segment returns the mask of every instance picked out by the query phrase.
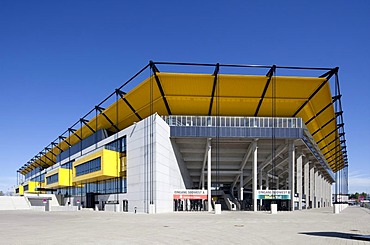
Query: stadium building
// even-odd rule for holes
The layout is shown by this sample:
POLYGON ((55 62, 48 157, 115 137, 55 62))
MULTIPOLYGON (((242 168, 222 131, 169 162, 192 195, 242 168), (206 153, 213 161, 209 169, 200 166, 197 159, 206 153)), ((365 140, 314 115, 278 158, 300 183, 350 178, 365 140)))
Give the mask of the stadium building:
POLYGON ((269 210, 272 203, 277 204, 278 210, 297 210, 332 206, 337 197, 348 194, 348 164, 341 97, 337 68, 320 68, 244 65, 151 62, 70 127, 17 170, 18 184, 15 193, 33 198, 54 195, 62 207, 78 206, 103 210, 155 213, 179 211, 212 210, 217 206, 225 210, 269 210))

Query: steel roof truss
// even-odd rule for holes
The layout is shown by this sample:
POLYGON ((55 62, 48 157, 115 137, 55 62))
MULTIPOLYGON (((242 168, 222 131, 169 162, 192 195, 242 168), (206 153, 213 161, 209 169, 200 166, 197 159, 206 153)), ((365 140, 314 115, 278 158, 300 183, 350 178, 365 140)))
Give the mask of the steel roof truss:
POLYGON ((297 117, 296 116, 307 104, 321 89, 329 80, 337 71, 338 69, 338 67, 337 67, 326 73, 319 77, 326 77, 325 81, 323 81, 320 85, 299 108, 293 115, 293 117, 297 117))
POLYGON ((118 89, 116 89, 116 92, 120 97, 126 104, 136 116, 139 120, 142 120, 142 118, 136 111, 133 107, 124 96, 125 94, 127 94, 122 91, 118 89))
POLYGON ((111 125, 112 126, 116 129, 117 133, 119 131, 118 127, 114 124, 112 120, 103 112, 104 110, 104 108, 97 106, 94 108, 99 111, 102 116, 103 114, 103 116, 111 125))
POLYGON ((94 133, 95 133, 95 130, 91 128, 92 127, 88 125, 88 123, 89 121, 83 118, 80 118, 80 122, 81 122, 89 129, 94 133))
POLYGON ((68 128, 68 132, 69 132, 76 137, 81 141, 82 141, 82 138, 76 134, 74 133, 78 130, 72 128, 68 128))
POLYGON ((318 144, 324 140, 339 129, 340 128, 344 126, 344 123, 340 123, 342 124, 338 124, 337 127, 328 134, 323 138, 316 143, 318 144))
POLYGON ((172 113, 171 111, 167 100, 162 86, 159 78, 157 74, 159 71, 158 69, 152 61, 150 62, 150 66, 154 74, 155 79, 158 87, 160 91, 161 95, 166 107, 167 111, 169 115, 172 115, 172 113))
POLYGON ((213 103, 214 99, 215 92, 216 92, 217 81, 219 70, 219 63, 217 63, 213 74, 214 77, 212 90, 211 94, 211 98, 210 103, 208 114, 210 116, 212 112, 213 103))
POLYGON ((276 65, 273 65, 270 69, 266 75, 268 78, 267 80, 262 94, 257 107, 255 112, 254 116, 257 117, 259 110, 262 104, 264 98, 267 91, 273 75, 274 75, 276 69, 276 65))

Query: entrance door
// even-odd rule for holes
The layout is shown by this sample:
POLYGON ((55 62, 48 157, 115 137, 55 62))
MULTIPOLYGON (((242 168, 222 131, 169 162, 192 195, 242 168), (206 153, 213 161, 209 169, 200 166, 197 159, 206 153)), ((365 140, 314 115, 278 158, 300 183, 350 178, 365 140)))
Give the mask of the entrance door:
POLYGON ((95 208, 95 193, 86 193, 86 208, 95 208))

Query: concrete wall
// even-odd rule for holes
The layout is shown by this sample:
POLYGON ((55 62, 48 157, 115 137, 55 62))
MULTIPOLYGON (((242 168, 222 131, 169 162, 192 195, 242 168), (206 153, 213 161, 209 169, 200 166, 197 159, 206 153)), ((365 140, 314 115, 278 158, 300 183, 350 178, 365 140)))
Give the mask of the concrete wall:
POLYGON ((130 128, 130 132, 127 136, 127 197, 129 204, 128 212, 134 212, 136 206, 138 212, 149 212, 149 206, 152 198, 155 213, 173 212, 173 202, 172 197, 174 189, 184 189, 185 185, 181 175, 171 143, 170 138, 170 127, 156 114, 141 121, 130 128), (153 134, 151 139, 151 133, 153 134))
POLYGON ((27 199, 28 198, 26 198, 22 196, 0 196, 0 210, 26 210, 31 209, 31 206, 27 199))
POLYGON ((167 123, 158 116, 156 116, 155 123, 155 138, 156 145, 155 150, 155 175, 154 180, 156 184, 155 193, 156 200, 155 203, 155 213, 172 212, 173 210, 173 190, 178 189, 185 189, 185 184, 183 179, 181 175, 180 169, 178 164, 176 158, 170 139, 170 128, 167 123))
POLYGON ((58 206, 60 205, 55 195, 53 194, 26 194, 25 197, 27 197, 30 202, 32 206, 44 206, 43 199, 47 199, 51 207, 52 206, 58 206))

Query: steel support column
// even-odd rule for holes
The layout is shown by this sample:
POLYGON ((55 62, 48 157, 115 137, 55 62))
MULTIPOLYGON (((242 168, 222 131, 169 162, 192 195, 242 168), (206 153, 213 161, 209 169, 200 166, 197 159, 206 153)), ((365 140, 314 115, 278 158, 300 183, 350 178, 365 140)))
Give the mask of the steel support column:
POLYGON ((298 193, 299 202, 298 200, 298 209, 301 210, 302 210, 302 193, 303 195, 302 188, 302 169, 303 155, 300 151, 298 157, 296 161, 297 169, 297 175, 296 179, 297 183, 297 188, 296 192, 298 193))
POLYGON ((239 200, 243 201, 244 186, 243 179, 244 181, 243 177, 244 179, 243 174, 243 170, 242 173, 240 175, 240 179, 239 194, 239 200))
POLYGON ((314 175, 314 180, 315 186, 314 191, 315 207, 315 208, 319 208, 319 191, 318 176, 318 171, 316 168, 314 175))
MULTIPOLYGON (((262 168, 259 173, 259 189, 262 190, 263 190, 263 186, 262 188, 263 183, 262 168)), ((262 207, 262 199, 260 199, 260 203, 259 201, 260 204, 260 207, 262 207)))
POLYGON ((308 208, 309 204, 309 172, 309 162, 306 157, 305 159, 304 157, 304 191, 303 195, 305 196, 306 209, 308 208))
POLYGON ((212 205, 211 190, 211 144, 209 144, 208 146, 208 150, 207 167, 207 191, 208 197, 207 195, 208 205, 208 211, 209 213, 212 209, 212 205))
POLYGON ((315 188, 314 175, 315 172, 314 163, 310 163, 309 166, 309 173, 310 177, 309 186, 310 191, 309 192, 309 200, 310 208, 315 208, 314 188, 315 188))
POLYGON ((293 142, 290 142, 289 145, 288 151, 289 157, 288 155, 289 167, 289 188, 291 191, 291 197, 290 210, 293 211, 294 211, 294 206, 295 182, 295 147, 293 142))
POLYGON ((256 143, 253 152, 253 180, 252 184, 253 198, 253 211, 257 212, 257 168, 258 152, 258 148, 256 143))

